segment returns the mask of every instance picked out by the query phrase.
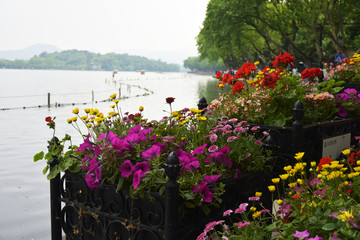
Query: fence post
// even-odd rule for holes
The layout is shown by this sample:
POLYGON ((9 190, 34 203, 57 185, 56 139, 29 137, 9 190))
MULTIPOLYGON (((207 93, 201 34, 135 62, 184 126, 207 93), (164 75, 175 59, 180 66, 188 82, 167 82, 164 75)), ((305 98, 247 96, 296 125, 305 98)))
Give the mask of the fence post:
POLYGON ((177 240, 179 237, 177 233, 178 225, 178 200, 179 196, 178 194, 179 188, 179 184, 176 180, 177 176, 178 176, 180 171, 181 165, 177 156, 174 152, 171 152, 168 157, 165 164, 165 171, 169 179, 165 186, 165 230, 164 236, 165 234, 165 240, 177 240))
POLYGON ((48 108, 50 108, 50 93, 48 93, 48 108))
POLYGON ((208 106, 207 101, 205 97, 201 97, 198 104, 198 109, 201 110, 202 110, 208 106))
MULTIPOLYGON (((51 223, 51 240, 62 240, 61 218, 61 210, 60 189, 60 175, 59 173, 56 177, 50 180, 50 201, 51 223)), ((57 158, 57 156, 52 156, 52 158, 50 161, 50 169, 56 166, 59 162, 57 158)), ((58 138, 54 137, 50 142, 50 143, 48 147, 49 149, 58 144, 58 138)))
POLYGON ((292 143, 293 145, 292 146, 293 154, 298 152, 303 151, 303 124, 302 120, 304 115, 305 110, 301 101, 299 99, 295 104, 293 109, 293 113, 295 120, 293 123, 293 131, 292 135, 293 135, 292 143))
POLYGON ((94 102, 94 90, 92 90, 92 102, 94 102))

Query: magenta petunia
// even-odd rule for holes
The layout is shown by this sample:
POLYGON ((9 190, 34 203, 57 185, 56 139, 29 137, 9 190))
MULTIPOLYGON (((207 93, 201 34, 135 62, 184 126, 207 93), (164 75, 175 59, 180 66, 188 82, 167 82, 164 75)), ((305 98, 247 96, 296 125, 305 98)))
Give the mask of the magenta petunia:
POLYGON ((346 117, 348 114, 347 110, 343 107, 339 107, 338 112, 339 116, 342 117, 346 117))
POLYGON ((161 150, 160 146, 154 144, 154 145, 147 150, 142 152, 141 154, 143 158, 147 159, 148 160, 154 159, 154 158, 159 156, 160 154, 160 150, 161 150))
POLYGON ((215 175, 211 176, 208 175, 204 176, 203 180, 210 184, 215 185, 216 180, 222 176, 220 175, 215 175))
POLYGON ((76 153, 79 152, 89 151, 93 150, 93 147, 94 143, 93 143, 89 140, 90 138, 90 134, 88 134, 87 138, 84 139, 84 143, 80 144, 79 148, 75 151, 76 153))
POLYGON ((207 182, 204 181, 201 183, 193 186, 192 192, 195 193, 201 193, 203 197, 203 201, 206 202, 212 202, 213 196, 212 192, 210 190, 206 185, 207 185, 207 182))
POLYGON ((193 155, 198 154, 204 154, 204 149, 206 148, 207 144, 205 144, 201 146, 196 148, 192 153, 193 155))
MULTIPOLYGON (((317 234, 314 238, 307 238, 307 240, 323 240, 323 238, 318 236, 317 234)), ((332 239, 334 239, 333 237, 332 239)))
POLYGON ((113 148, 121 153, 125 151, 129 151, 131 148, 131 146, 126 140, 118 138, 119 137, 115 137, 111 140, 111 144, 113 148))
POLYGON ((181 149, 179 149, 175 151, 175 154, 178 156, 180 164, 182 165, 181 171, 181 173, 183 169, 185 169, 190 171, 194 171, 195 169, 200 167, 200 164, 197 158, 193 155, 181 149))
POLYGON ((120 165, 120 169, 121 177, 127 178, 133 173, 134 167, 131 162, 130 160, 126 160, 125 162, 120 165))
POLYGON ((141 177, 145 174, 140 170, 139 170, 134 173, 133 182, 133 188, 136 189, 137 189, 137 188, 141 181, 141 177))
POLYGON ((87 185, 90 189, 97 188, 100 186, 101 173, 101 169, 99 168, 95 168, 97 169, 94 169, 87 174, 85 178, 85 181, 87 185))
POLYGON ((296 232, 294 235, 293 233, 293 237, 300 238, 305 238, 309 236, 309 232, 306 230, 301 232, 300 231, 296 231, 296 232))
POLYGON ((136 165, 134 167, 133 172, 135 172, 139 170, 140 170, 144 173, 148 172, 149 170, 150 172, 150 167, 148 162, 145 161, 141 162, 136 163, 136 165))

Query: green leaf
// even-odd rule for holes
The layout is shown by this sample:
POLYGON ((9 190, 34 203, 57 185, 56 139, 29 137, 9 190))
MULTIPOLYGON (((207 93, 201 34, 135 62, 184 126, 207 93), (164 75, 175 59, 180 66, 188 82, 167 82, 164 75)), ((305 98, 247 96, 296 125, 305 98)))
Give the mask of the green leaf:
POLYGON ((43 170, 43 171, 44 176, 47 172, 49 168, 49 166, 47 164, 43 170))
POLYGON ((192 202, 188 201, 185 201, 184 204, 187 208, 195 208, 196 206, 196 204, 192 202))
POLYGON ((49 180, 55 178, 60 172, 58 165, 53 166, 55 167, 50 168, 50 171, 48 175, 47 174, 47 179, 49 180))
POLYGON ((205 214, 205 215, 209 215, 211 211, 211 209, 209 207, 205 206, 204 207, 203 205, 202 210, 205 214))
POLYGON ((333 223, 328 223, 326 224, 321 228, 326 231, 331 231, 335 229, 336 229, 336 225, 333 223))
POLYGON ((163 194, 165 191, 165 186, 162 186, 159 190, 159 194, 162 195, 163 195, 163 194))
POLYGON ((317 218, 314 216, 313 216, 309 218, 309 223, 314 224, 317 222, 317 218))
POLYGON ((34 155, 33 160, 35 162, 44 158, 44 152, 42 151, 34 155))
POLYGON ((120 191, 122 187, 124 182, 124 178, 121 177, 121 179, 120 177, 116 188, 116 192, 119 192, 120 191))

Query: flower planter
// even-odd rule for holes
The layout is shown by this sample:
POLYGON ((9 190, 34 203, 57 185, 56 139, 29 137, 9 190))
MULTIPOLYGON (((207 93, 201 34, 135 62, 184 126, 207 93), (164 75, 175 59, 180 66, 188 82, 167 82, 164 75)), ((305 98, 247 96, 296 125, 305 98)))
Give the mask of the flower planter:
MULTIPOLYGON (((99 188, 89 189, 86 184, 82 175, 67 172, 61 179, 61 199, 66 205, 62 208, 61 221, 62 228, 66 235, 67 239, 139 239, 153 240, 166 239, 165 234, 166 196, 161 196, 157 193, 151 193, 151 198, 137 199, 131 199, 127 193, 115 191, 115 186, 104 184, 99 188)), ((254 195, 255 191, 263 191, 265 186, 265 179, 260 177, 265 175, 264 174, 243 174, 239 179, 226 182, 227 185, 225 194, 223 196, 223 202, 220 208, 212 207, 209 215, 204 214, 200 207, 192 208, 186 208, 181 200, 178 201, 178 216, 177 223, 175 227, 178 239, 195 239, 201 232, 206 224, 212 220, 221 218, 224 210, 237 208, 241 202, 248 202, 248 197, 254 195)), ((263 199, 270 195, 264 194, 263 199)))

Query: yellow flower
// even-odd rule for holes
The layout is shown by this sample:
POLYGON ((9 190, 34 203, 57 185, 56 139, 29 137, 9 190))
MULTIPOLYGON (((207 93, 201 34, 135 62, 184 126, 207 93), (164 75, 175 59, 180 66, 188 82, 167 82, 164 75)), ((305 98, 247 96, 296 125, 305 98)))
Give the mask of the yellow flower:
POLYGON ((85 108, 84 111, 86 111, 84 112, 88 114, 90 111, 90 109, 89 108, 85 108))
POLYGON ((262 212, 259 211, 255 212, 252 216, 254 217, 252 218, 256 218, 260 217, 261 213, 262 212))
POLYGON ((86 126, 89 128, 91 128, 93 125, 91 123, 86 126))
POLYGON ((72 113, 77 114, 79 113, 79 109, 77 108, 76 108, 72 110, 72 113))
POLYGON ((304 152, 298 152, 300 153, 296 153, 294 158, 297 160, 301 160, 303 158, 304 154, 304 152))
POLYGON ((176 111, 174 111, 170 113, 174 116, 176 116, 180 113, 176 111))
POLYGON ((285 171, 290 171, 292 168, 292 166, 290 165, 286 166, 283 168, 285 171))
POLYGON ((360 166, 360 160, 359 160, 356 162, 358 166, 359 164, 360 166))
POLYGON ((297 184, 298 182, 301 186, 304 182, 304 180, 303 179, 297 179, 297 184))
POLYGON ((259 61, 257 61, 255 62, 254 63, 255 66, 259 65, 259 61))
POLYGON ((354 169, 356 172, 360 172, 360 166, 356 167, 354 167, 354 169))
POLYGON ((72 119, 70 118, 68 119, 67 120, 67 121, 69 124, 72 123, 72 119))
POLYGON ((114 94, 110 95, 111 100, 112 99, 115 99, 116 98, 116 94, 114 94))
POLYGON ((112 101, 117 104, 120 100, 118 99, 114 100, 112 101))
POLYGON ((353 214, 351 214, 353 213, 348 211, 345 211, 341 212, 341 214, 338 214, 337 217, 338 219, 343 221, 346 222, 344 221, 349 221, 349 220, 354 218, 353 214))
POLYGON ((71 119, 74 123, 75 122, 77 121, 77 117, 76 116, 71 119))
POLYGON ((93 109, 93 115, 97 115, 99 112, 99 110, 97 109, 93 109))
POLYGON ((342 155, 343 153, 345 156, 350 155, 351 152, 350 149, 346 149, 342 151, 342 155))
POLYGON ((293 183, 289 183, 288 186, 292 188, 294 188, 296 186, 297 182, 291 182, 293 183))
POLYGON ((219 88, 223 88, 224 86, 224 84, 220 83, 218 86, 219 88))
POLYGON ((251 211, 255 212, 256 211, 256 207, 251 206, 253 207, 250 208, 250 212, 251 211))
POLYGON ((273 178, 272 181, 274 184, 278 184, 280 182, 280 178, 273 178))
POLYGON ((262 192, 256 192, 255 195, 257 197, 261 197, 262 196, 262 192))
POLYGON ((143 106, 139 106, 139 110, 141 113, 144 109, 144 107, 143 106))
POLYGON ((279 205, 282 205, 283 201, 280 199, 277 201, 275 202, 279 205))
POLYGON ((280 180, 284 180, 282 181, 286 180, 289 176, 289 174, 283 174, 278 176, 282 179, 280 180))
POLYGON ((86 115, 81 117, 82 120, 86 120, 88 116, 86 115))
POLYGON ((276 189, 274 185, 270 185, 269 187, 268 185, 268 188, 270 192, 274 192, 276 189))
POLYGON ((207 118, 205 117, 197 117, 198 120, 203 121, 207 120, 207 118))
POLYGON ((114 108, 116 107, 116 105, 112 105, 109 107, 114 108))
POLYGON ((316 162, 312 162, 310 163, 312 167, 316 166, 317 165, 316 162))

